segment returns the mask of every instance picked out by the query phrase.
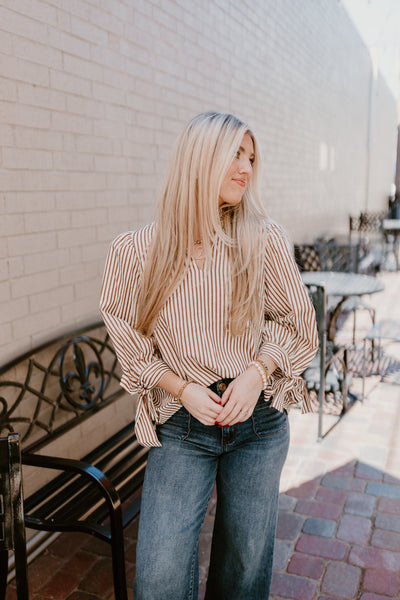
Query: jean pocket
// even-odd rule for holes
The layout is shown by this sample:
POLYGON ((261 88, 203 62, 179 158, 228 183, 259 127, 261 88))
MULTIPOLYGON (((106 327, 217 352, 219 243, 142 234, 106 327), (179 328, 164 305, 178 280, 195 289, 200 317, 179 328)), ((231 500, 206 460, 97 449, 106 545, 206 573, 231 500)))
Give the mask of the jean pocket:
POLYGON ((166 437, 178 440, 185 440, 188 436, 190 432, 190 414, 183 406, 164 423, 158 426, 157 427, 157 434, 159 435, 161 443, 163 437, 166 437))
POLYGON ((288 426, 288 418, 286 412, 281 412, 266 403, 263 405, 257 405, 252 415, 253 427, 254 433, 260 438, 264 438, 276 435, 286 430, 288 426))

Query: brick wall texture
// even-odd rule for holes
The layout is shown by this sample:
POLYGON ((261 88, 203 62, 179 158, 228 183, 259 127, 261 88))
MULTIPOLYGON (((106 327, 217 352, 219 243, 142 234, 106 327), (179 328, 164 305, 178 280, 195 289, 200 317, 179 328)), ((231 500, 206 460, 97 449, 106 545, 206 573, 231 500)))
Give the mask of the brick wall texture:
POLYGON ((372 70, 369 54, 341 3, 336 0, 157 0, 0 0, 0 346, 1 362, 62 330, 97 318, 100 283, 107 248, 113 236, 151 221, 171 148, 183 124, 196 113, 210 109, 234 112, 252 125, 261 142, 265 162, 263 196, 269 214, 284 225, 294 240, 306 240, 321 232, 347 232, 348 213, 385 205, 393 179, 396 143, 396 103, 384 80, 372 70))

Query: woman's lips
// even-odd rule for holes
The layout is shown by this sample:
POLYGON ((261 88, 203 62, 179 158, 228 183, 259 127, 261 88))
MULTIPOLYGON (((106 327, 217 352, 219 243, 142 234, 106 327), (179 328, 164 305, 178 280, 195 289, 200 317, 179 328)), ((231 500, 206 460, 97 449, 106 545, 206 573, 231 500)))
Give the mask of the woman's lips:
POLYGON ((246 185, 246 181, 242 179, 238 179, 234 178, 233 181, 234 181, 240 185, 241 187, 245 187, 246 185))

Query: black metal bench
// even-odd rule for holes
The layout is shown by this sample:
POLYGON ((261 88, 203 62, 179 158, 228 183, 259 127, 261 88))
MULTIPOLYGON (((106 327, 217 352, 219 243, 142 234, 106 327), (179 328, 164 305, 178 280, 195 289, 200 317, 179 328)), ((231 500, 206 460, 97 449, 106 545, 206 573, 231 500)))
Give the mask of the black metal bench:
POLYGON ((29 600, 29 594, 27 576, 26 543, 22 493, 21 468, 21 460, 18 434, 9 434, 8 436, 0 439, 0 597, 5 598, 7 585, 8 555, 10 550, 14 551, 16 570, 16 587, 18 600, 29 600))
MULTIPOLYGON (((37 347, 0 368, 0 436, 6 436, 10 432, 18 432, 21 438, 22 464, 38 469, 38 478, 49 469, 58 471, 57 475, 24 497, 25 524, 28 528, 50 532, 79 531, 91 534, 111 544, 115 599, 127 600, 123 535, 123 528, 139 513, 141 489, 149 450, 140 446, 134 433, 133 408, 131 421, 110 435, 98 435, 102 442, 81 457, 77 447, 78 458, 66 458, 53 455, 49 449, 62 434, 67 441, 73 429, 84 426, 84 422, 119 400, 125 393, 120 386, 117 360, 102 322, 97 323, 37 347)), ((110 424, 100 421, 102 427, 110 424)))

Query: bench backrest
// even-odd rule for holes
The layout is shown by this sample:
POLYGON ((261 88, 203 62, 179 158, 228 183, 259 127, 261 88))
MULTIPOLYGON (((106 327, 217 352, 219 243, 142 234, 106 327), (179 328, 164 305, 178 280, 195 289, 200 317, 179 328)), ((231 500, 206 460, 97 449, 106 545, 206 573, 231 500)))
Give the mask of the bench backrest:
POLYGON ((20 433, 22 449, 26 452, 35 451, 114 401, 125 393, 119 385, 120 373, 115 353, 102 322, 97 322, 91 325, 49 341, 23 354, 0 368, 0 435, 6 435, 10 432, 20 433))

